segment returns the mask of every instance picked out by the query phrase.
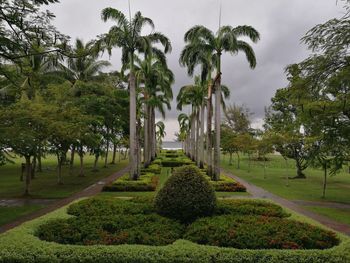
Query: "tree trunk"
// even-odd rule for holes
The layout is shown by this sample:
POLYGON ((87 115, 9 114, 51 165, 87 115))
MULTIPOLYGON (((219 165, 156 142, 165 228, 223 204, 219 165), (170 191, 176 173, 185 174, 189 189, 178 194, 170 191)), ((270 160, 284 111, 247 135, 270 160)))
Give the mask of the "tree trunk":
POLYGON ((112 160, 110 164, 115 164, 116 163, 116 159, 117 145, 116 143, 113 143, 113 153, 112 160))
POLYGON ((240 169, 240 157, 239 152, 235 153, 237 154, 237 169, 240 169))
POLYGON ((266 160, 265 155, 263 156, 264 162, 264 179, 266 179, 266 160))
POLYGON ((35 170, 39 173, 43 172, 42 171, 42 148, 40 147, 39 146, 37 158, 37 162, 38 166, 37 164, 37 170, 35 170))
POLYGON ((150 149, 149 140, 149 130, 150 126, 149 124, 150 120, 149 111, 147 104, 145 102, 144 109, 145 114, 144 119, 144 153, 143 151, 144 158, 144 167, 147 168, 149 164, 149 147, 150 149))
POLYGON ((323 193, 322 198, 325 198, 326 197, 326 193, 327 179, 327 162, 326 160, 323 166, 324 166, 324 174, 323 189, 323 193))
POLYGON ((35 179, 36 175, 35 177, 36 173, 35 175, 36 171, 36 168, 37 158, 38 157, 34 156, 32 161, 31 170, 31 179, 35 179))
POLYGON ((297 176, 293 178, 296 179, 306 179, 306 177, 304 173, 303 172, 302 165, 301 161, 302 162, 300 158, 297 157, 295 160, 296 162, 297 172, 297 176))
POLYGON ((196 159, 196 149, 195 145, 196 135, 195 131, 196 129, 196 124, 195 122, 196 118, 194 109, 192 109, 191 120, 191 157, 192 161, 195 161, 196 159))
POLYGON ((211 85, 210 85, 208 93, 207 110, 207 164, 208 176, 211 178, 213 178, 213 167, 212 160, 213 162, 212 151, 212 96, 211 85))
POLYGON ((85 176, 84 169, 84 162, 83 157, 84 159, 84 155, 82 151, 82 150, 79 151, 80 163, 80 171, 79 175, 80 177, 84 177, 85 176))
POLYGON ((233 163, 232 162, 232 153, 230 151, 230 155, 229 164, 231 167, 233 163))
POLYGON ((155 110, 152 106, 151 113, 151 132, 150 136, 151 140, 151 161, 153 161, 156 157, 156 136, 155 119, 155 110))
POLYGON ((27 196, 29 195, 30 191, 29 192, 29 188, 31 181, 31 157, 29 156, 25 156, 26 166, 26 174, 25 187, 25 191, 24 195, 27 196))
POLYGON ((98 167, 97 167, 100 154, 95 154, 95 158, 94 162, 93 171, 96 172, 98 171, 98 167))
POLYGON ((289 186, 289 182, 288 169, 288 160, 286 157, 285 162, 285 166, 286 180, 286 186, 289 186))
POLYGON ((200 112, 198 107, 196 114, 196 161, 197 167, 200 167, 200 152, 201 154, 200 147, 200 112))
MULTIPOLYGON (((130 128, 129 142, 130 146, 129 147, 130 151, 129 153, 130 175, 130 179, 133 180, 137 180, 138 176, 137 165, 137 148, 136 127, 137 118, 136 115, 136 83, 135 76, 133 70, 133 58, 131 58, 131 66, 132 68, 129 75, 130 103, 130 113, 129 126, 130 124, 129 130, 130 128)), ((129 56, 132 57, 133 55, 129 56)))
POLYGON ((74 166, 74 162, 75 154, 76 147, 73 145, 71 150, 70 165, 70 171, 72 171, 74 166))
MULTIPOLYGON (((215 93, 215 135, 214 156, 214 180, 216 181, 220 180, 220 158, 221 150, 220 146, 221 126, 221 78, 220 76, 216 84, 215 93)), ((218 74, 221 74, 220 70, 220 62, 218 62, 218 68, 217 66, 218 74)))
POLYGON ((205 163, 204 156, 204 132, 206 131, 204 131, 205 109, 205 104, 204 101, 201 107, 201 117, 200 126, 201 130, 200 141, 200 168, 203 169, 204 167, 204 161, 205 163))
POLYGON ((62 177, 62 164, 63 160, 62 156, 60 156, 59 152, 57 155, 57 165, 58 175, 57 173, 58 178, 57 176, 58 182, 57 180, 58 184, 58 185, 62 185, 63 184, 62 177))
POLYGON ((107 136, 106 147, 106 151, 104 163, 104 168, 105 168, 109 167, 107 166, 109 153, 110 139, 109 137, 110 133, 109 129, 107 129, 107 136))

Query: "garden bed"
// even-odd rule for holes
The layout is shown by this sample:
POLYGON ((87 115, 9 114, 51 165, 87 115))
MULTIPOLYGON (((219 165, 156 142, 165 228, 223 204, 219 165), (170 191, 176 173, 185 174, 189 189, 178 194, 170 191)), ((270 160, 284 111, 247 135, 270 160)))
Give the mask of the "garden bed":
POLYGON ((211 180, 210 182, 214 188, 216 192, 246 192, 246 187, 241 184, 237 182, 233 179, 225 175, 221 175, 219 181, 215 181, 211 180))
POLYGON ((129 178, 129 174, 126 174, 119 178, 115 181, 114 182, 103 187, 103 191, 108 192, 144 192, 155 191, 157 187, 159 181, 159 177, 153 173, 148 172, 145 174, 141 174, 140 178, 137 180, 130 180, 129 178))
MULTIPOLYGON (((0 262, 111 262, 249 262, 260 263, 272 262, 276 263, 299 262, 303 263, 318 262, 341 263, 350 261, 350 243, 349 238, 339 235, 341 243, 333 248, 305 250, 289 247, 289 249, 247 249, 225 248, 216 246, 200 245, 183 239, 179 239, 172 243, 177 238, 176 233, 183 231, 180 225, 168 219, 158 218, 152 218, 153 214, 152 207, 147 204, 147 200, 116 201, 118 205, 111 200, 99 200, 93 199, 77 203, 70 207, 68 211, 71 215, 66 214, 67 208, 60 209, 45 216, 22 225, 0 236, 0 262), (82 217, 91 218, 94 214, 104 215, 100 218, 118 216, 118 212, 128 216, 144 214, 142 215, 149 218, 148 222, 154 222, 149 227, 151 232, 160 228, 164 225, 171 238, 165 237, 163 232, 161 237, 153 236, 156 240, 167 240, 170 245, 162 246, 148 245, 92 245, 87 246, 55 243, 41 240, 36 236, 41 228, 54 220, 71 220, 76 217, 82 217), (107 202, 102 206, 100 201, 107 202)), ((256 215, 266 219, 266 212, 279 214, 274 205, 267 205, 256 215)), ((250 209, 256 205, 246 201, 250 204, 241 204, 241 209, 250 214, 250 209), (242 207, 251 207, 246 209, 242 207)), ((108 223, 110 230, 118 227, 118 221, 113 221, 112 224, 108 223)), ((138 226, 146 225, 139 222, 136 216, 131 225, 138 226)), ((229 214, 223 215, 218 212, 217 217, 226 216, 231 217, 236 215, 229 214)), ((80 227, 88 226, 90 219, 83 222, 80 227)), ((138 233, 136 228, 130 228, 134 233, 138 233)), ((287 220, 285 214, 280 220, 287 220)), ((148 240, 145 233, 142 240, 148 240)), ((313 224, 312 228, 321 229, 313 224)), ((293 215, 293 219, 302 217, 293 215)), ((268 217, 275 221, 277 217, 268 217)), ((126 219, 120 224, 127 224, 126 219)), ((260 202, 256 207, 262 207, 260 202)), ((192 228, 201 229, 192 225, 192 228)), ((238 213, 233 209, 231 212, 238 213)), ((238 200, 234 202, 244 202, 238 200)))

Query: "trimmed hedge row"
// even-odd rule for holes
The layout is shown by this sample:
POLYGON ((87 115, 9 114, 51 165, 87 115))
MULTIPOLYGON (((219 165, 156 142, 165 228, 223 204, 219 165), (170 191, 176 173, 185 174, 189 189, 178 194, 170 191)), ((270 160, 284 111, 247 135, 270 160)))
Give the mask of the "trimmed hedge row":
POLYGON ((154 174, 155 173, 149 173, 149 172, 145 174, 141 174, 140 178, 137 180, 130 180, 129 178, 129 174, 127 174, 117 179, 117 180, 110 184, 103 187, 103 191, 110 192, 140 192, 155 191, 159 181, 159 177, 154 174))
POLYGON ((223 175, 221 175, 219 181, 213 181, 211 180, 210 182, 213 186, 216 191, 221 192, 246 192, 246 187, 241 184, 237 182, 233 179, 227 176, 223 175))
POLYGON ((153 164, 150 165, 146 168, 142 168, 141 170, 141 174, 152 173, 159 175, 161 174, 161 166, 158 164, 153 163, 153 164))
POLYGON ((70 217, 66 213, 66 208, 62 208, 42 217, 26 223, 4 234, 0 235, 0 263, 20 262, 31 263, 37 262, 41 263, 52 262, 86 262, 96 263, 119 262, 186 262, 231 262, 236 263, 240 262, 269 263, 288 263, 292 262, 305 263, 341 263, 350 262, 350 238, 340 235, 342 242, 334 248, 322 250, 275 250, 267 249, 257 250, 226 248, 221 248, 213 246, 198 245, 189 241, 179 240, 170 245, 164 246, 127 245, 105 246, 95 246, 63 245, 50 242, 42 241, 33 235, 40 226, 53 219, 64 219, 70 217))

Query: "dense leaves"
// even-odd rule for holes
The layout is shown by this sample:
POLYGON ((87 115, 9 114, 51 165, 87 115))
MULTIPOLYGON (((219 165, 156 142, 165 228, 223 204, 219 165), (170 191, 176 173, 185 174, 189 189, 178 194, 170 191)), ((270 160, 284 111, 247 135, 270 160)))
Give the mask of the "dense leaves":
POLYGON ((326 231, 318 227, 311 226, 311 225, 287 219, 282 219, 273 217, 241 215, 227 215, 204 218, 198 220, 188 227, 184 238, 200 244, 228 247, 232 247, 242 249, 326 249, 339 244, 339 240, 333 232, 326 231))
POLYGON ((162 215, 180 220, 184 222, 189 222, 199 217, 213 214, 216 204, 216 198, 214 190, 205 177, 201 173, 199 169, 194 166, 185 166, 175 169, 172 176, 168 179, 164 186, 158 193, 155 199, 155 206, 158 212, 162 215))

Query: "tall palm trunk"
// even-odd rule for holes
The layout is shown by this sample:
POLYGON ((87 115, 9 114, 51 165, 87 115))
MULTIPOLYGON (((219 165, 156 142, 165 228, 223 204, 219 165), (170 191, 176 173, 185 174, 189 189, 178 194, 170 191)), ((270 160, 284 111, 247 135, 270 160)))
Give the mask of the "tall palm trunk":
POLYGON ((201 108, 201 116, 200 127, 201 131, 200 140, 200 162, 199 166, 201 169, 204 168, 204 123, 205 105, 203 101, 201 108))
POLYGON ((219 179, 220 181, 220 153, 221 153, 220 149, 221 123, 221 72, 220 53, 219 56, 217 70, 217 81, 215 84, 216 88, 215 89, 215 135, 214 156, 214 180, 218 181, 219 179))
POLYGON ((199 168, 200 165, 200 112, 199 108, 197 108, 196 113, 196 163, 199 168))
POLYGON ((113 153, 112 160, 110 164, 115 164, 116 162, 116 158, 117 148, 117 144, 115 143, 113 143, 113 153))
POLYGON ((155 115, 155 110, 153 107, 151 112, 152 120, 152 124, 151 122, 152 128, 152 135, 151 133, 152 139, 152 159, 153 161, 156 157, 156 132, 155 115))
POLYGON ((195 155, 196 151, 195 142, 195 131, 196 127, 195 122, 195 112, 196 111, 192 110, 191 119, 191 158, 194 162, 195 160, 195 155))
POLYGON ((149 122, 148 109, 147 105, 145 102, 144 108, 144 112, 145 116, 144 117, 144 146, 143 150, 144 166, 146 168, 148 167, 148 163, 149 143, 149 134, 148 136, 149 131, 149 127, 148 122, 149 122))
POLYGON ((221 123, 221 71, 220 56, 219 54, 219 58, 217 70, 217 81, 215 85, 215 135, 214 164, 214 180, 216 181, 220 180, 220 153, 221 153, 220 149, 221 123))
POLYGON ((72 171, 74 166, 74 160, 76 147, 73 145, 71 150, 70 165, 70 171, 72 171))
MULTIPOLYGON (((129 122, 130 136, 129 140, 130 148, 129 156, 130 172, 130 179, 133 180, 137 180, 138 176, 137 165, 137 148, 136 127, 136 120, 137 122, 136 113, 136 81, 134 73, 132 68, 129 75, 130 103, 130 118, 129 122)), ((131 65, 133 68, 133 59, 131 58, 132 62, 131 61, 131 65)))
POLYGON ((212 153, 212 86, 213 85, 209 84, 208 94, 207 109, 207 166, 208 174, 212 179, 213 173, 213 167, 212 160, 213 162, 212 153))

